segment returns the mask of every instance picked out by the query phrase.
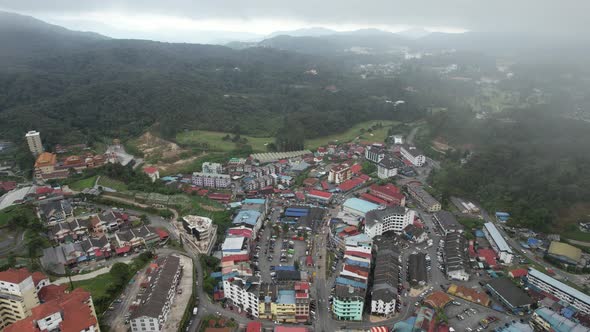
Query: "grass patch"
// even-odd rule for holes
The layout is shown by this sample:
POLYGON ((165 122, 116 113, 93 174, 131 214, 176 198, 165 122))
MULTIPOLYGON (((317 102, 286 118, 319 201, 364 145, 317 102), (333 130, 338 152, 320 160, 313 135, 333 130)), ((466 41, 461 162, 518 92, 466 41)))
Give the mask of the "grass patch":
POLYGON ((27 217, 27 219, 32 219, 37 217, 30 207, 22 205, 15 205, 6 208, 0 211, 0 227, 7 226, 9 221, 16 216, 21 214, 27 217))
POLYGON ((101 176, 98 182, 98 185, 101 186, 111 188, 120 192, 122 191, 126 191, 128 188, 126 184, 120 181, 116 180, 110 178, 105 176, 101 176))
POLYGON ((91 188, 94 186, 97 176, 94 176, 87 178, 76 181, 68 185, 73 190, 78 191, 82 191, 82 190, 87 188, 91 188))
MULTIPOLYGON (((195 130, 190 131, 179 133, 176 137, 176 141, 181 144, 191 146, 199 146, 205 143, 208 147, 208 150, 215 151, 229 152, 235 150, 238 146, 230 140, 222 140, 228 133, 212 131, 195 130)), ((245 144, 250 145, 254 152, 266 152, 266 144, 274 142, 274 138, 270 137, 257 137, 242 135, 240 136, 248 140, 245 144)), ((230 133, 229 135, 233 137, 230 133)))
POLYGON ((94 298, 104 297, 108 295, 107 291, 108 285, 112 284, 115 281, 110 273, 105 273, 94 278, 80 281, 73 281, 74 288, 80 287, 91 293, 94 298))
POLYGON ((359 123, 343 132, 307 140, 306 139, 305 147, 309 149, 316 149, 317 147, 325 145, 332 142, 339 143, 343 143, 352 141, 356 139, 379 142, 384 142, 387 137, 388 128, 398 123, 397 121, 383 120, 372 120, 359 123), (374 130, 370 133, 366 131, 371 127, 379 123, 383 125, 381 128, 374 130), (361 133, 364 128, 365 132, 361 133))
POLYGON ((562 233, 561 236, 568 239, 573 240, 588 242, 590 243, 590 233, 588 233, 580 231, 567 231, 569 232, 562 233))

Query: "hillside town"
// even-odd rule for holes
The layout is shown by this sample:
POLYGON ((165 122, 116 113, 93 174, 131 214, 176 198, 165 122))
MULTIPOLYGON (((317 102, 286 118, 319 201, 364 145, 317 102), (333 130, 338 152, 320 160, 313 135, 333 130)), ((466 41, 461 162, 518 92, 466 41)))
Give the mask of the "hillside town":
POLYGON ((39 259, 42 270, 59 279, 52 282, 44 273, 12 268, 0 273, 1 293, 7 305, 0 307, 3 331, 99 331, 98 316, 108 320, 112 331, 170 331, 181 328, 190 331, 441 331, 590 331, 590 298, 580 286, 586 283, 590 255, 555 234, 545 234, 513 226, 509 213, 497 211, 490 215, 476 202, 456 196, 443 205, 426 181, 430 172, 440 166, 400 135, 393 135, 384 142, 353 142, 321 146, 314 150, 260 153, 219 162, 203 162, 198 172, 160 176, 160 170, 127 154, 117 141, 106 154, 95 154, 84 145, 54 147, 54 152, 44 152, 40 132, 30 131, 24 137, 35 159, 35 183, 0 182, 7 192, 0 201, 1 207, 32 205, 49 241, 39 259), (231 214, 226 224, 209 214, 180 214, 167 195, 129 196, 128 192, 92 183, 80 191, 53 181, 75 177, 108 164, 124 164, 146 175, 150 181, 187 196, 217 204, 231 214), (149 259, 97 316, 91 293, 67 280, 108 270, 121 262, 128 264, 139 256, 149 259))

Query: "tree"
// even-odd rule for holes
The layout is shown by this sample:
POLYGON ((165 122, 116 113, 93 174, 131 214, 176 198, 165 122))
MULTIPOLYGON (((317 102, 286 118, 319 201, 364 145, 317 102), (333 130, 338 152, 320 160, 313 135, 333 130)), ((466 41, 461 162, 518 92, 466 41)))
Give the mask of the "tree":
POLYGON ((124 263, 119 262, 114 264, 111 268, 110 273, 114 280, 116 285, 122 285, 126 283, 130 276, 131 271, 128 265, 124 263))
POLYGON ((369 161, 364 161, 362 164, 362 169, 363 173, 367 174, 371 174, 376 172, 377 170, 377 166, 373 163, 369 161))

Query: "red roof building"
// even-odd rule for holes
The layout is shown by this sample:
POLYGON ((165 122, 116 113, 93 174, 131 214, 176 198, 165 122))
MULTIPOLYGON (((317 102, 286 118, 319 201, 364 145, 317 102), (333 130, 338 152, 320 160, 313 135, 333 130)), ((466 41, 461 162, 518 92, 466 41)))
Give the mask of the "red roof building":
POLYGON ((156 229, 156 233, 157 233, 161 241, 168 239, 169 235, 169 233, 162 229, 158 229, 160 228, 156 229))
POLYGON ((495 252, 491 249, 487 248, 482 248, 484 249, 479 249, 477 252, 477 256, 484 259, 487 264, 491 267, 493 267, 497 265, 496 257, 497 259, 497 257, 495 252))
POLYGON ((150 166, 151 167, 146 167, 142 170, 147 174, 154 174, 159 171, 158 170, 156 167, 150 166))
POLYGON ((235 255, 231 255, 222 257, 221 262, 229 262, 233 261, 234 262, 249 261, 249 257, 248 254, 239 254, 235 255))
POLYGON ((9 283, 18 284, 20 283, 29 277, 32 277, 32 274, 25 268, 18 269, 14 269, 10 268, 10 269, 0 272, 0 281, 8 282, 9 283))
POLYGON ((509 272, 510 277, 515 278, 521 278, 527 276, 528 272, 526 269, 514 269, 509 272))
POLYGON ((40 320, 47 324, 56 325, 56 328, 63 332, 77 332, 87 330, 98 330, 98 320, 90 305, 92 301, 90 293, 79 288, 70 293, 59 296, 32 309, 32 315, 22 320, 16 322, 8 326, 3 330, 6 332, 40 332, 41 330, 37 324, 40 320))
POLYGON ((68 289, 68 285, 64 284, 60 285, 51 284, 44 287, 38 292, 38 296, 41 302, 44 303, 61 297, 65 294, 68 289))
POLYGON ((0 182, 0 190, 6 191, 7 192, 12 190, 16 188, 17 187, 17 183, 14 181, 8 181, 4 182, 0 182))
POLYGON ((351 166, 351 172, 354 174, 360 174, 362 170, 362 166, 359 164, 355 164, 351 166))
POLYGON ((346 192, 358 187, 364 183, 365 182, 363 179, 359 178, 353 178, 355 179, 350 179, 343 182, 339 185, 339 189, 344 192, 346 192))
POLYGON ((36 194, 39 195, 44 195, 49 194, 53 192, 53 189, 50 187, 40 187, 36 189, 36 194))
POLYGON ((389 202, 386 201, 369 193, 363 193, 358 197, 360 198, 367 201, 377 204, 385 206, 389 205, 389 202))
POLYGON ((405 196, 401 192, 399 188, 392 184, 388 184, 381 186, 375 184, 370 187, 370 193, 374 196, 378 197, 388 202, 388 205, 392 206, 395 205, 400 205, 405 206, 405 196))
POLYGON ((115 251, 117 255, 124 254, 130 252, 131 248, 131 246, 126 246, 118 248, 115 251))
POLYGON ((229 202, 231 199, 231 194, 215 193, 210 193, 206 196, 208 196, 208 198, 213 200, 225 202, 229 202))
POLYGON ((349 255, 363 258, 367 258, 370 259, 371 257, 371 253, 360 252, 358 251, 346 250, 345 253, 345 255, 349 255))
POLYGON ((332 194, 331 193, 313 189, 309 191, 307 195, 309 198, 313 198, 323 200, 329 200, 332 198, 332 194))
POLYGON ((246 328, 246 332, 261 332, 262 330, 262 323, 260 322, 254 321, 256 322, 249 322, 246 328))

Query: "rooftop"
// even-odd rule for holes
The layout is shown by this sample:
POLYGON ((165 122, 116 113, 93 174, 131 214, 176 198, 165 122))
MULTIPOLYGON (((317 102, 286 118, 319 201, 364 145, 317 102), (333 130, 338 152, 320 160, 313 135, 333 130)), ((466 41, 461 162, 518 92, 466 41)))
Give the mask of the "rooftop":
POLYGON ((559 281, 533 268, 529 268, 528 275, 539 279, 544 282, 551 285, 556 288, 575 297, 585 303, 590 305, 590 296, 587 295, 559 281))
POLYGON ((356 198, 349 198, 343 203, 344 208, 348 208, 364 213, 366 213, 372 210, 378 209, 379 205, 363 200, 356 198))
POLYGON ((245 237, 237 236, 239 237, 226 237, 222 245, 222 250, 238 250, 238 251, 242 249, 245 239, 245 237))
POLYGON ((534 302, 528 294, 518 287, 510 280, 506 278, 496 278, 492 279, 488 282, 488 286, 495 290, 501 296, 514 307, 518 307, 523 306, 530 305, 534 302))
POLYGON ((498 247, 499 250, 507 252, 512 253, 512 250, 498 230, 494 224, 490 222, 488 222, 484 224, 485 229, 486 229, 498 247))

